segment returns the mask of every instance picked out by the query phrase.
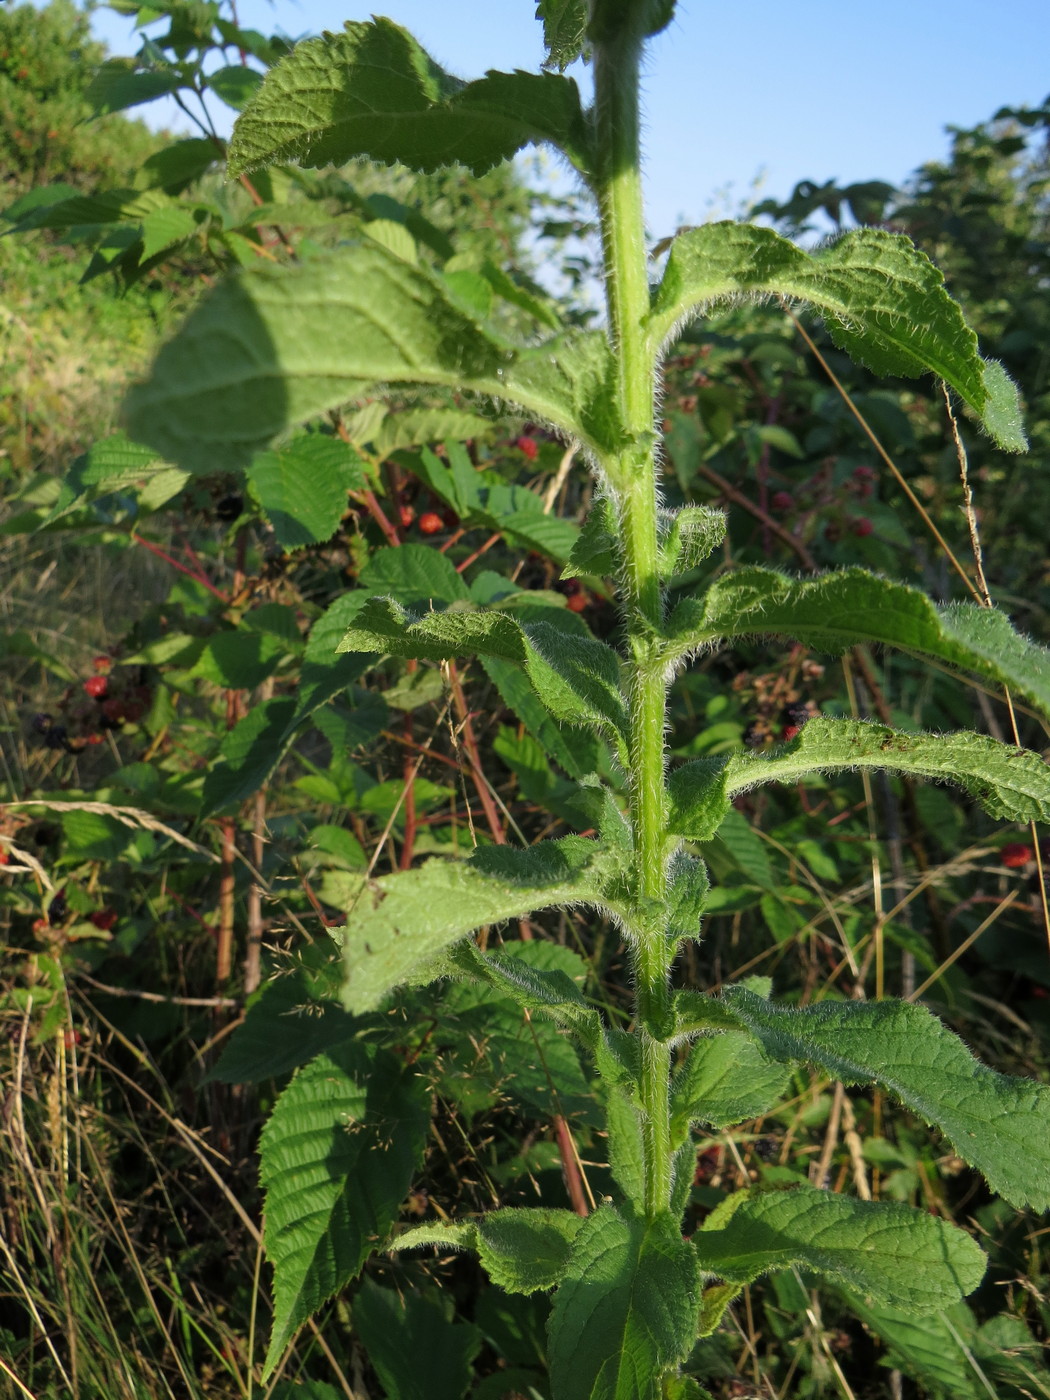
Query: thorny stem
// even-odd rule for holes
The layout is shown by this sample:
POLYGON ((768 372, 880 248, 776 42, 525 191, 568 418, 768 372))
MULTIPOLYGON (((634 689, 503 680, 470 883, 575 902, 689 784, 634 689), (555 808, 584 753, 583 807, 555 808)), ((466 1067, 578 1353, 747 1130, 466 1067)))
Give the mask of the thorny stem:
POLYGON ((606 12, 602 34, 594 39, 596 186, 601 220, 608 319, 617 357, 617 390, 626 439, 620 454, 604 463, 617 499, 624 556, 624 598, 632 672, 630 688, 630 761, 638 907, 632 926, 638 1031, 641 1040, 645 1210, 650 1219, 668 1208, 670 1194, 669 1049, 663 1037, 669 1016, 668 954, 662 914, 666 892, 664 785, 666 678, 655 652, 654 635, 660 624, 662 603, 659 579, 654 414, 655 382, 643 324, 650 304, 640 175, 638 77, 643 38, 640 5, 621 6, 615 21, 606 12))

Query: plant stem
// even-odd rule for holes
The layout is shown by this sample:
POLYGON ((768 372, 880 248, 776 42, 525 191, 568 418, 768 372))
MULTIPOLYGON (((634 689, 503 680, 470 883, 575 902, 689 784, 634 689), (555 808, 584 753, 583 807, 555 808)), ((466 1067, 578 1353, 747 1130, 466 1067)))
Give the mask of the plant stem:
POLYGON ((624 601, 632 663, 630 769, 639 915, 632 926, 638 1027, 642 1051, 641 1092, 645 1157, 645 1212, 650 1219, 667 1209, 670 1194, 669 1051, 663 1037, 669 1014, 668 957, 663 918, 652 914, 663 907, 666 891, 664 840, 664 735, 667 684, 652 645, 662 608, 658 560, 654 414, 655 382, 644 331, 649 295, 640 170, 638 79, 643 37, 638 3, 621 7, 615 22, 606 15, 594 40, 596 184, 602 232, 609 325, 617 356, 618 399, 627 440, 617 459, 606 464, 618 501, 625 566, 624 601))

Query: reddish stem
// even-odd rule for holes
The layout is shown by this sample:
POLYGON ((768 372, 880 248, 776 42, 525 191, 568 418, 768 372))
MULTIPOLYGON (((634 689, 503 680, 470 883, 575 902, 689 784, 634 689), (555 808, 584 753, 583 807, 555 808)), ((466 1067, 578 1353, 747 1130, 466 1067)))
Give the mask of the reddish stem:
POLYGON ((132 540, 142 545, 152 553, 177 570, 207 589, 225 605, 229 605, 229 598, 214 585, 201 573, 184 565, 156 545, 137 534, 133 532, 131 536, 132 540))
POLYGON ((567 1122, 561 1114, 554 1116, 552 1121, 558 1146, 561 1163, 566 1186, 573 1209, 578 1216, 585 1217, 590 1215, 574 1143, 567 1122))

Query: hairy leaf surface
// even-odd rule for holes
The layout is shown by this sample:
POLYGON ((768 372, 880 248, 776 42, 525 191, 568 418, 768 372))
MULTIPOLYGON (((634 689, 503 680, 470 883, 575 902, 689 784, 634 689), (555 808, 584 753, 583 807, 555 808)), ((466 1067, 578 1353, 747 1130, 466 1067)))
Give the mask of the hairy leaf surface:
POLYGON ((765 1114, 783 1096, 790 1078, 790 1068, 771 1058, 750 1036, 728 1033, 697 1039, 690 1048, 687 1058, 672 1081, 672 1128, 676 1141, 684 1139, 690 1123, 705 1123, 721 1129, 765 1114))
POLYGON ((702 598, 683 598, 668 619, 669 653, 680 656, 723 639, 762 635, 786 636, 836 655, 859 643, 885 644, 971 672, 996 685, 1005 685, 1050 717, 1050 651, 1017 633, 1003 613, 968 603, 939 607, 921 592, 854 567, 802 582, 763 567, 742 568, 716 581, 702 598))
POLYGON ((739 1193, 719 1206, 692 1237, 702 1269, 728 1282, 743 1285, 768 1272, 799 1266, 846 1285, 873 1301, 930 1313, 957 1302, 978 1285, 985 1271, 985 1257, 969 1235, 941 1220, 902 1204, 866 1202, 807 1187, 793 1189, 755 1194, 739 1193))
POLYGON ((295 266, 255 268, 225 281, 205 296, 158 356, 148 380, 132 389, 125 408, 132 435, 186 470, 201 473, 238 470, 287 430, 363 395, 375 383, 404 383, 474 390, 490 399, 519 405, 536 419, 549 422, 599 453, 616 448, 622 438, 614 403, 611 349, 603 333, 567 333, 535 348, 515 347, 484 325, 439 277, 402 259, 375 241, 323 254, 295 266))
POLYGON ((478 1253, 481 1262, 492 1281, 508 1293, 528 1294, 556 1287, 563 1277, 569 1260, 572 1243, 583 1224, 583 1218, 567 1210, 510 1208, 491 1212, 466 1221, 429 1224, 411 1228, 395 1236, 387 1247, 390 1252, 429 1246, 439 1249, 468 1249, 478 1253))
POLYGON ((923 1006, 892 1000, 877 1002, 824 1002, 800 1008, 771 1003, 742 987, 726 988, 722 1001, 774 1059, 815 1062, 845 1084, 878 1083, 945 1134, 959 1155, 984 1175, 992 1189, 1017 1207, 1050 1208, 1050 1087, 1029 1079, 999 1074, 977 1061, 960 1039, 923 1006))
POLYGON ((851 230, 830 245, 810 254, 773 231, 756 225, 720 222, 685 231, 674 240, 663 280, 656 293, 650 318, 650 340, 655 352, 678 322, 704 308, 732 296, 770 294, 810 303, 823 314, 835 343, 878 374, 915 377, 929 371, 951 385, 977 414, 1001 447, 1014 451, 1025 450, 1017 393, 1000 366, 988 366, 978 353, 976 337, 944 286, 943 275, 906 236, 868 228, 851 230))
POLYGON ((652 1222, 625 1218, 615 1207, 604 1204, 584 1221, 576 1237, 565 1277, 556 1295, 549 1326, 551 1380, 554 1400, 659 1400, 662 1374, 685 1358, 694 1343, 699 1299, 699 1281, 694 1251, 682 1239, 676 1223, 665 1217, 652 1222))
POLYGON ((575 81, 549 73, 491 73, 469 84, 444 73, 407 31, 385 18, 369 22, 347 22, 342 33, 306 40, 267 73, 260 90, 236 123, 227 161, 233 177, 266 163, 294 160, 307 166, 343 165, 358 156, 428 172, 459 163, 478 176, 528 145, 550 142, 580 167, 587 168, 587 132, 575 81))
POLYGON ((702 842, 713 836, 737 794, 767 782, 793 782, 809 773, 871 768, 904 773, 961 786, 993 817, 1011 822, 1050 820, 1050 767, 1038 754, 1012 747, 986 736, 968 733, 942 735, 908 734, 876 723, 813 718, 792 742, 768 754, 749 753, 699 760, 682 765, 669 776, 669 831, 702 842))
POLYGON ((556 719, 573 723, 606 725, 622 735, 626 733, 626 708, 619 681, 620 662, 612 648, 585 635, 570 635, 547 623, 522 624, 506 612, 450 610, 413 615, 392 598, 374 598, 361 609, 338 647, 340 651, 370 652, 442 661, 477 654, 513 662, 525 669, 540 699, 556 719))
POLYGON ((433 859, 412 870, 376 879, 359 879, 355 900, 347 911, 345 946, 347 980, 343 996, 348 1009, 358 1013, 375 1008, 387 993, 427 967, 438 954, 483 925, 526 916, 542 908, 579 903, 601 906, 606 903, 604 888, 614 875, 616 862, 596 841, 568 836, 520 851, 505 847, 481 848, 466 863, 433 859))

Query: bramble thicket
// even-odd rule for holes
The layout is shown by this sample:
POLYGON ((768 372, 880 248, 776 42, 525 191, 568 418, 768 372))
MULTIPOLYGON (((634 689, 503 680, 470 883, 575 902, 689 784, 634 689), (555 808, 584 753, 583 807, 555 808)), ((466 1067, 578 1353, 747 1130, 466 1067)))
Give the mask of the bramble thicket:
POLYGON ((674 22, 674 0, 540 0, 547 65, 463 81, 443 71, 394 19, 378 18, 295 44, 241 27, 226 0, 119 1, 146 36, 135 58, 107 58, 70 2, 0 11, 4 399, 5 729, 0 902, 5 917, 0 1372, 12 1396, 676 1400, 737 1396, 1050 1396, 1045 1211, 1050 1204, 1050 927, 1039 825, 1050 815, 1048 597, 1040 470, 1048 449, 1048 109, 1000 111, 902 189, 798 183, 790 200, 650 240, 641 201, 639 77, 648 40, 674 22), (173 95, 196 134, 155 134, 125 113, 173 95), (553 148, 576 184, 557 195, 514 156, 553 148), (594 81, 590 106, 567 71, 582 59, 594 81), (228 143, 214 112, 237 113, 228 143))

